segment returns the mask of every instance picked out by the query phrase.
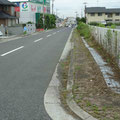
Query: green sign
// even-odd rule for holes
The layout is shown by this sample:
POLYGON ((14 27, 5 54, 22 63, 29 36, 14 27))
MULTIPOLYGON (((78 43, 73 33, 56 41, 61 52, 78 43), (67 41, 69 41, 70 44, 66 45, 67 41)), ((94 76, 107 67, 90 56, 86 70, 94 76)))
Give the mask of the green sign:
MULTIPOLYGON (((35 3, 38 3, 43 4, 43 0, 28 0, 35 3)), ((46 4, 46 0, 44 0, 44 4, 46 4)))

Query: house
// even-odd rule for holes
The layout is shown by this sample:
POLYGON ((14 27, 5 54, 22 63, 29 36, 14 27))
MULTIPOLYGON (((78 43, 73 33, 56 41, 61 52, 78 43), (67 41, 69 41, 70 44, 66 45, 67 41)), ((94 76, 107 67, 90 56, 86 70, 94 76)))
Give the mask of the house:
POLYGON ((16 19, 18 18, 16 18, 14 10, 15 4, 12 3, 6 0, 0 0, 0 26, 12 26, 16 24, 16 19))
POLYGON ((86 7, 85 12, 86 19, 87 23, 96 22, 101 23, 105 23, 106 21, 106 23, 110 22, 115 23, 120 23, 120 8, 116 8, 112 9, 114 8, 110 9, 106 9, 105 7, 86 7))

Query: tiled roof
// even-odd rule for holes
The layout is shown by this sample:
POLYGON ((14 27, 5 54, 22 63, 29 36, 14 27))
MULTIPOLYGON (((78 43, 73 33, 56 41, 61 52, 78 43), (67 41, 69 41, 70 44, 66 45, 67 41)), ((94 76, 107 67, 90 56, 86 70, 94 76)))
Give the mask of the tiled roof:
POLYGON ((116 8, 112 9, 114 8, 108 9, 107 9, 104 7, 87 7, 86 9, 86 13, 120 13, 120 8, 116 8))
POLYGON ((2 11, 0 11, 0 18, 5 19, 15 19, 16 17, 10 15, 2 11))
POLYGON ((10 2, 7 0, 0 0, 0 5, 6 5, 11 6, 15 6, 15 4, 11 2, 10 2))

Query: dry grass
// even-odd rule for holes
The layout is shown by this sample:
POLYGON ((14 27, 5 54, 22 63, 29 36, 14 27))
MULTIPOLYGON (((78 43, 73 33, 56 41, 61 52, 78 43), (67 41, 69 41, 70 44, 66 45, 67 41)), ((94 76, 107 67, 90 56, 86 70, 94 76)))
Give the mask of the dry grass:
MULTIPOLYGON (((120 120, 120 95, 114 93, 107 87, 101 72, 98 66, 91 55, 87 48, 84 45, 77 31, 75 31, 73 37, 75 45, 74 50, 74 55, 71 57, 74 57, 74 69, 75 67, 74 76, 74 84, 73 89, 74 99, 78 105, 84 109, 86 111, 95 117, 101 120, 120 120)), ((95 46, 94 45, 91 41, 91 46, 95 46)), ((117 74, 116 79, 120 78, 119 77, 117 74)), ((96 47, 97 49, 97 46, 96 47)))

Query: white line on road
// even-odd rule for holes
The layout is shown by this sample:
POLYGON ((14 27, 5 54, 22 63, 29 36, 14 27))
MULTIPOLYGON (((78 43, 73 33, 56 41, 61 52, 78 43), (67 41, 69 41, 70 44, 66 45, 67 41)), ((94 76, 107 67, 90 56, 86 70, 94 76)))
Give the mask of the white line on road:
POLYGON ((54 30, 52 30, 48 30, 45 32, 50 32, 54 30))
POLYGON ((40 38, 40 39, 33 41, 36 42, 40 41, 44 38, 40 38))
POLYGON ((23 46, 20 47, 15 49, 14 49, 1 55, 2 56, 4 56, 16 51, 21 49, 25 47, 23 46))
POLYGON ((55 32, 52 34, 55 35, 57 33, 55 32))
POLYGON ((52 36, 51 35, 51 34, 47 36, 48 37, 52 36))
POLYGON ((59 32, 61 31, 56 31, 59 32))

